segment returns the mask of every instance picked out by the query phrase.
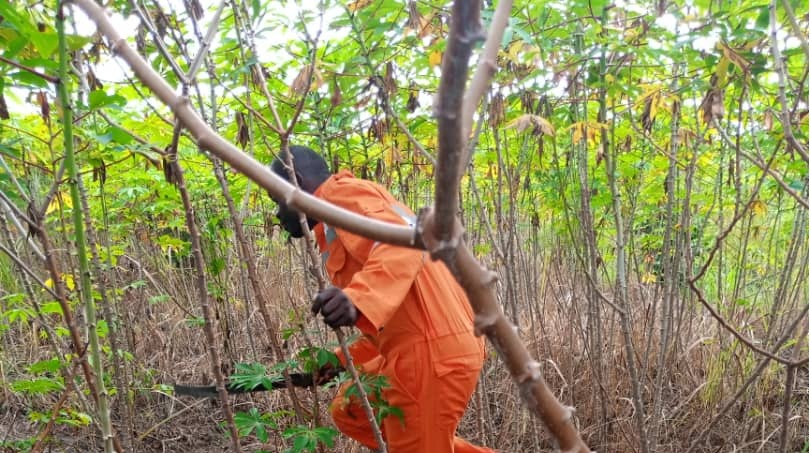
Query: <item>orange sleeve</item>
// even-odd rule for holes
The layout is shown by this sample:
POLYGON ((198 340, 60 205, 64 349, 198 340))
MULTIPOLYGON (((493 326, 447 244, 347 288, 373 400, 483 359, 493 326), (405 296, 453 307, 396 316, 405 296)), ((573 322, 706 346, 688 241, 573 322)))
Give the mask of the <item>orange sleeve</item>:
MULTIPOLYGON (((370 333, 379 331, 392 317, 406 297, 426 259, 423 252, 418 250, 374 242, 369 239, 338 229, 337 236, 349 254, 363 264, 343 290, 362 315, 357 325, 363 332, 370 333)), ((406 224, 406 220, 393 209, 392 204, 397 202, 388 199, 372 184, 365 181, 351 179, 347 181, 338 181, 335 188, 323 196, 326 200, 352 211, 380 220, 400 224, 406 224)), ((403 211, 402 205, 397 208, 403 211)))

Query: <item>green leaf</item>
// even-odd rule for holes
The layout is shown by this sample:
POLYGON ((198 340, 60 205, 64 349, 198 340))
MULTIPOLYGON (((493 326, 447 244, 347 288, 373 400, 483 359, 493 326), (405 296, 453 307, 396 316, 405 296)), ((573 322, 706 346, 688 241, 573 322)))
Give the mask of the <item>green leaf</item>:
POLYGON ((760 13, 757 18, 755 24, 757 28, 763 30, 767 30, 770 22, 769 7, 768 5, 763 5, 765 6, 760 7, 760 13))
POLYGON ((28 371, 33 374, 52 373, 57 373, 61 367, 61 361, 57 358, 51 358, 53 359, 44 360, 36 362, 28 367, 28 371))
POLYGON ((268 428, 277 429, 277 425, 271 414, 262 414, 255 407, 246 412, 239 412, 235 414, 234 421, 240 436, 248 436, 254 431, 257 439, 266 444, 268 440, 268 428))
POLYGON ((63 390, 64 386, 60 377, 48 378, 43 377, 30 380, 22 380, 16 381, 11 384, 11 388, 14 392, 32 395, 41 394, 45 394, 57 391, 63 390))
POLYGON ((117 143, 123 145, 128 145, 133 142, 133 138, 131 134, 125 130, 115 126, 111 126, 109 130, 110 137, 112 142, 117 143))
POLYGON ((272 375, 267 375, 267 369, 263 364, 257 363, 238 363, 235 368, 235 373, 230 376, 229 380, 232 386, 238 389, 251 390, 258 388, 271 389, 274 382, 281 382, 284 377, 278 374, 272 375))
POLYGON ((47 81, 36 75, 30 72, 26 71, 19 71, 9 74, 9 76, 11 79, 16 81, 25 86, 31 86, 41 88, 48 88, 49 85, 47 81))
POLYGON ((88 107, 92 110, 104 107, 112 106, 117 107, 122 107, 126 105, 127 101, 124 97, 116 94, 110 95, 101 90, 93 90, 88 97, 88 107))

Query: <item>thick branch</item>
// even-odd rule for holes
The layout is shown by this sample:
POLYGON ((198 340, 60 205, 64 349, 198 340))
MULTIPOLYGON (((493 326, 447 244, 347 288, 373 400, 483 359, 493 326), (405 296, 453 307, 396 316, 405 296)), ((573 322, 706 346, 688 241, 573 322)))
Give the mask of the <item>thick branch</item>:
POLYGON ((512 7, 512 0, 500 0, 493 15, 485 46, 467 92, 463 99, 462 137, 468 137, 472 128, 473 115, 482 97, 490 85, 490 81, 497 70, 497 56, 500 49, 504 31, 507 25, 512 7))
POLYGON ((452 8, 451 28, 446 51, 443 57, 442 70, 435 114, 438 118, 438 161, 436 169, 435 197, 436 215, 435 233, 439 240, 437 249, 431 251, 434 256, 453 253, 459 242, 460 231, 453 231, 458 208, 458 194, 463 162, 462 156, 467 140, 461 119, 463 114, 462 108, 470 58, 474 44, 483 38, 481 28, 479 2, 456 0, 452 8))

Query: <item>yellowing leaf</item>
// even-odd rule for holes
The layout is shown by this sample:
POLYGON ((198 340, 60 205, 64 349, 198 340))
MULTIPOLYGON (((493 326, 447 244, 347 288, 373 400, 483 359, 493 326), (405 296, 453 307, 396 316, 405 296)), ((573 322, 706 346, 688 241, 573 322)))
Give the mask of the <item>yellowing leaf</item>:
POLYGON ((518 65, 519 61, 519 55, 523 48, 523 41, 517 40, 509 45, 507 52, 507 58, 518 65))
POLYGON ((429 65, 432 66, 436 66, 440 64, 442 59, 442 54, 441 52, 437 50, 438 51, 434 51, 429 54, 429 65))
POLYGON ((396 145, 392 145, 388 147, 388 152, 384 152, 384 158, 387 165, 390 166, 393 164, 399 164, 402 160, 400 151, 396 145))
POLYGON ((72 274, 62 274, 62 279, 65 284, 66 287, 71 291, 75 289, 75 283, 72 274))
POLYGON ((649 272, 646 272, 646 273, 642 275, 641 280, 642 283, 651 284, 651 283, 655 283, 657 281, 657 277, 653 274, 649 272))
POLYGON ((573 125, 573 129, 572 140, 573 143, 579 143, 583 137, 584 133, 585 126, 583 123, 579 122, 573 125))
POLYGON ((354 1, 349 3, 347 6, 350 11, 355 12, 367 6, 372 3, 372 0, 356 0, 354 1))
POLYGON ((751 204, 751 208, 754 215, 758 216, 762 216, 766 214, 767 210, 767 206, 763 201, 759 200, 754 200, 751 204))
POLYGON ((715 73, 717 77, 719 84, 723 85, 726 84, 727 79, 727 75, 728 69, 730 62, 729 58, 723 55, 719 60, 717 64, 715 73))
POLYGON ((70 209, 72 206, 72 201, 68 194, 64 193, 58 193, 56 197, 54 197, 46 210, 46 214, 49 214, 59 209, 60 203, 65 208, 70 209))

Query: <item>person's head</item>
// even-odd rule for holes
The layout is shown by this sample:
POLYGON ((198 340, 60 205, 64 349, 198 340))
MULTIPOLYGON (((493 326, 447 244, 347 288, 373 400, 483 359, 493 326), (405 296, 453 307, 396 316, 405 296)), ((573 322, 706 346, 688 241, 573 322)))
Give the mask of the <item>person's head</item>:
MULTIPOLYGON (((310 148, 302 146, 290 146, 289 150, 293 158, 296 179, 299 186, 303 191, 311 194, 315 192, 322 183, 332 176, 325 161, 320 155, 310 148)), ((274 199, 278 206, 277 215, 281 225, 293 237, 299 238, 304 235, 299 219, 299 212, 290 208, 281 200, 274 199)), ((277 175, 290 182, 289 174, 286 166, 287 154, 283 152, 272 161, 270 168, 277 175)), ((319 221, 307 218, 308 228, 313 228, 319 221)))

